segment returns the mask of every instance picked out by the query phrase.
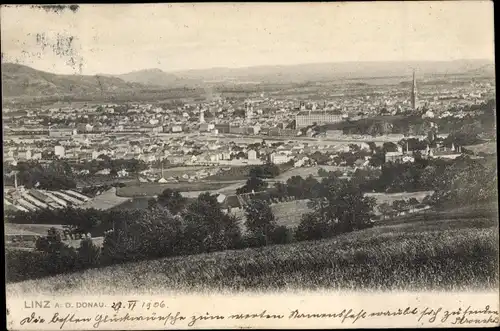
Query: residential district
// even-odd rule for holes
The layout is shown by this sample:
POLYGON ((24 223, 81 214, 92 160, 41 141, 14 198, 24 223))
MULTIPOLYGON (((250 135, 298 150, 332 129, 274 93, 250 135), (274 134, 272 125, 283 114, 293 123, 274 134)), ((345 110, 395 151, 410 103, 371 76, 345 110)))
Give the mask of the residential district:
MULTIPOLYGON (((46 208, 55 209, 69 206, 104 209, 113 208, 132 197, 151 194, 143 193, 117 194, 116 186, 86 195, 85 188, 115 181, 144 183, 172 184, 222 181, 223 176, 234 168, 264 164, 287 165, 291 168, 305 168, 320 165, 337 167, 345 177, 359 169, 381 166, 375 162, 370 162, 374 153, 354 154, 355 158, 345 158, 346 153, 373 150, 374 146, 384 146, 382 162, 414 162, 416 152, 421 157, 454 159, 469 150, 458 141, 445 142, 450 132, 441 132, 442 123, 472 119, 482 114, 481 107, 494 98, 494 87, 491 83, 476 82, 457 84, 426 85, 418 89, 415 77, 409 84, 386 87, 382 85, 372 89, 368 94, 361 89, 340 88, 335 94, 317 94, 308 99, 269 93, 249 93, 246 99, 212 97, 206 101, 193 102, 104 104, 77 103, 34 108, 4 109, 4 164, 6 183, 3 205, 14 210, 33 211, 46 208), (43 167, 49 166, 55 160, 62 160, 79 180, 76 188, 63 190, 46 190, 38 182, 27 186, 19 176, 19 164, 37 164, 43 167), (381 122, 396 118, 418 120, 423 123, 418 129, 394 129, 391 124, 384 130, 351 131, 349 124, 371 120, 381 122), (423 142, 418 148, 407 146, 410 139, 423 142), (139 168, 129 165, 138 162, 143 166, 139 168), (176 167, 182 170, 175 172, 167 171, 176 167), (109 168, 102 164, 115 164, 109 168)), ((228 188, 242 186, 241 182, 227 182, 228 188)))

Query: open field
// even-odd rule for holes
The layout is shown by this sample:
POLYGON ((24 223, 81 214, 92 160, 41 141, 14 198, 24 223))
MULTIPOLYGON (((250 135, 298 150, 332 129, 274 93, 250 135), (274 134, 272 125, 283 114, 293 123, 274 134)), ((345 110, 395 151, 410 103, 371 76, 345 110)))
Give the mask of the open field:
POLYGON ((484 143, 475 145, 465 146, 462 148, 469 150, 474 153, 476 154, 480 153, 491 154, 495 154, 497 151, 497 146, 496 141, 490 141, 484 143))
POLYGON ((447 290, 492 289, 498 287, 498 225, 496 220, 491 218, 475 217, 423 221, 408 219, 402 224, 386 225, 338 236, 332 239, 233 251, 220 252, 131 263, 7 285, 7 295, 18 296, 35 293, 42 295, 47 294, 119 294, 126 288, 135 293, 147 293, 158 290, 188 292, 275 290, 316 290, 320 289, 337 290, 447 290))
POLYGON ((372 197, 376 199, 377 204, 385 203, 392 204, 393 201, 398 200, 407 200, 413 198, 417 199, 420 203, 424 198, 424 197, 428 195, 432 195, 435 191, 418 191, 417 192, 413 192, 391 193, 365 193, 365 196, 372 197))
MULTIPOLYGON (((271 208, 277 220, 277 224, 282 225, 293 228, 298 226, 300 222, 301 216, 306 213, 311 211, 306 204, 310 201, 306 199, 304 200, 298 200, 273 204, 272 203, 271 208)), ((239 210, 233 214, 242 220, 242 223, 244 223, 246 219, 245 215, 244 210, 239 210)))
MULTIPOLYGON (((173 177, 180 177, 186 174, 189 175, 195 175, 197 172, 202 171, 214 171, 218 169, 220 167, 206 166, 179 166, 181 167, 177 167, 167 168, 163 169, 163 174, 164 178, 173 177)), ((153 169, 156 174, 161 175, 162 171, 161 169, 153 169)))
POLYGON ((302 178, 306 178, 311 175, 314 177, 319 178, 318 174, 318 170, 322 168, 328 172, 331 171, 344 171, 345 167, 333 166, 327 166, 323 165, 321 166, 303 167, 297 168, 293 168, 281 174, 275 178, 276 181, 280 181, 285 182, 290 178, 294 176, 301 176, 302 178))
POLYGON ((218 180, 222 181, 237 180, 245 180, 248 178, 250 169, 256 166, 252 165, 245 165, 243 166, 235 166, 231 167, 231 169, 224 171, 212 176, 207 177, 206 179, 209 180, 218 180))
POLYGON ((183 192, 198 191, 208 191, 217 190, 229 185, 231 183, 217 182, 201 182, 190 182, 168 183, 164 184, 158 183, 143 183, 121 187, 117 188, 117 195, 125 197, 144 196, 152 196, 161 194, 164 190, 168 188, 179 191, 183 192))

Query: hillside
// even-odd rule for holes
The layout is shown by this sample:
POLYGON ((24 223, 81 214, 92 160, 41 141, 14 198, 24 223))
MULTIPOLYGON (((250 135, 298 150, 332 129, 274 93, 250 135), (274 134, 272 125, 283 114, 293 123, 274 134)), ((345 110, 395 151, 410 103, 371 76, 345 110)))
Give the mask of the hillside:
POLYGON ((33 294, 107 294, 123 293, 123 289, 127 288, 130 295, 134 293, 144 293, 153 288, 164 291, 236 291, 303 289, 358 290, 365 289, 392 290, 437 290, 493 289, 498 287, 498 225, 494 218, 478 216, 470 218, 450 214, 447 218, 423 220, 415 217, 360 231, 341 235, 331 239, 270 246, 261 248, 218 252, 129 263, 40 279, 8 284, 6 291, 9 296, 23 296, 33 294))
POLYGON ((195 79, 200 79, 208 81, 232 82, 230 81, 273 83, 315 81, 341 79, 349 78, 354 79, 378 77, 394 77, 411 75, 412 69, 418 70, 419 75, 448 75, 472 72, 478 69, 494 66, 489 60, 458 60, 456 61, 418 61, 396 62, 348 62, 304 64, 280 66, 259 66, 243 68, 216 68, 173 72, 177 77, 195 79))
POLYGON ((130 83, 115 77, 75 75, 59 75, 38 70, 22 65, 10 63, 2 63, 2 87, 3 97, 25 97, 58 96, 66 96, 101 95, 109 93, 127 93, 139 89, 145 89, 143 85, 134 83, 130 83))
POLYGON ((198 80, 194 79, 186 79, 180 78, 173 74, 165 72, 159 69, 145 69, 131 72, 124 74, 114 76, 126 82, 133 83, 137 83, 146 85, 150 85, 162 87, 196 86, 202 83, 198 80))

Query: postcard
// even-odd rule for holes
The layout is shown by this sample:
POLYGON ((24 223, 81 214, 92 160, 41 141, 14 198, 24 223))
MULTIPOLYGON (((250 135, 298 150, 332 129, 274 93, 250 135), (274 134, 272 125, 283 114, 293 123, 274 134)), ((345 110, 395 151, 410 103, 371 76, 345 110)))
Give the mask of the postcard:
POLYGON ((433 327, 493 327, 499 325, 499 244, 494 33, 493 3, 488 1, 380 2, 208 3, 1 5, 3 151, 7 326, 9 330, 104 330, 246 328, 299 329, 433 327))

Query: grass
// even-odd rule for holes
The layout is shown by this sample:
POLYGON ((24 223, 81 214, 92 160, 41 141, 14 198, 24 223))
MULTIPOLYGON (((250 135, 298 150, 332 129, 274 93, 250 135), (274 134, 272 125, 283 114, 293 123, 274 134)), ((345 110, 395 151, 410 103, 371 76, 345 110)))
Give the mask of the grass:
MULTIPOLYGON (((294 200, 296 201, 284 202, 271 205, 271 208, 277 220, 277 225, 283 225, 289 227, 296 227, 299 225, 300 221, 302 215, 311 211, 307 204, 310 200, 294 200)), ((233 212, 233 214, 241 219, 243 224, 246 219, 245 215, 244 210, 238 210, 237 212, 233 212)))
POLYGON ((498 222, 490 218, 452 218, 443 220, 425 221, 407 219, 403 224, 386 225, 338 236, 332 239, 233 251, 228 251, 131 263, 7 285, 7 295, 20 296, 31 293, 44 294, 123 294, 124 287, 133 293, 150 293, 159 290, 177 292, 214 292, 301 290, 384 290, 398 291, 447 290, 459 291, 497 288, 499 276, 498 269, 498 222))
POLYGON ((164 190, 168 188, 179 191, 183 192, 198 191, 206 191, 217 190, 229 185, 228 183, 218 182, 180 182, 178 183, 168 183, 164 184, 158 183, 143 183, 121 187, 117 188, 117 195, 125 197, 144 196, 152 196, 161 194, 164 190))
POLYGON ((387 203, 392 204, 396 200, 408 200, 411 198, 415 198, 420 202, 428 195, 432 195, 435 191, 420 191, 416 192, 412 192, 392 193, 365 193, 365 196, 372 197, 376 199, 377 204, 387 203))
POLYGON ((249 175, 249 170, 256 166, 252 165, 245 165, 243 166, 234 166, 229 169, 230 170, 223 171, 215 175, 209 176, 205 179, 210 180, 218 181, 217 180, 223 181, 236 180, 244 180, 248 179, 249 175))
POLYGON ((327 172, 340 170, 343 171, 344 167, 333 166, 329 166, 321 165, 322 166, 305 167, 293 168, 279 175, 276 179, 280 181, 285 182, 290 178, 294 176, 300 176, 305 179, 310 175, 317 178, 317 179, 321 180, 318 174, 318 170, 322 168, 327 172))

